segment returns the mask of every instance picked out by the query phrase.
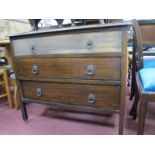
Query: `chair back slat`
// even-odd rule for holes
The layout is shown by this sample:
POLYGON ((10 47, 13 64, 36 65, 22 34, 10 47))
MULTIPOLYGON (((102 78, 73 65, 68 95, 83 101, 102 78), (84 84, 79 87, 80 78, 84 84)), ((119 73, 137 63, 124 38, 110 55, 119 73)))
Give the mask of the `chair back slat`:
POLYGON ((136 62, 138 62, 134 65, 137 65, 138 70, 142 68, 143 68, 143 44, 142 37, 139 25, 137 21, 138 20, 133 19, 135 20, 132 20, 134 34, 133 41, 134 39, 133 43, 133 47, 134 51, 133 52, 135 53, 136 57, 136 62))
POLYGON ((155 47, 155 24, 150 24, 149 26, 149 22, 147 26, 146 24, 144 25, 139 25, 142 38, 143 44, 145 46, 150 47, 148 46, 152 47, 155 47))

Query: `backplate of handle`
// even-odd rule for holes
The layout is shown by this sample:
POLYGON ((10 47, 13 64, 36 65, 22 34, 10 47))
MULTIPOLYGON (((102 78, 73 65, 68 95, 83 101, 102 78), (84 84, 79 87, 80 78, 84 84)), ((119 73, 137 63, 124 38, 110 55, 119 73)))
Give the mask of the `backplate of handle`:
POLYGON ((32 45, 30 48, 31 54, 34 54, 32 55, 37 54, 37 50, 35 45, 32 45))
POLYGON ((95 69, 94 65, 90 64, 88 64, 86 68, 86 73, 89 75, 93 75, 95 73, 95 69))
POLYGON ((90 94, 88 95, 88 99, 87 99, 89 104, 94 104, 96 99, 96 98, 95 94, 90 94))
POLYGON ((86 44, 86 46, 89 50, 90 49, 94 47, 94 41, 91 39, 89 39, 86 44))
POLYGON ((38 97, 42 96, 42 89, 41 88, 37 88, 36 90, 36 94, 38 97))
POLYGON ((39 72, 39 66, 36 64, 35 63, 32 67, 32 73, 34 74, 38 74, 39 72))

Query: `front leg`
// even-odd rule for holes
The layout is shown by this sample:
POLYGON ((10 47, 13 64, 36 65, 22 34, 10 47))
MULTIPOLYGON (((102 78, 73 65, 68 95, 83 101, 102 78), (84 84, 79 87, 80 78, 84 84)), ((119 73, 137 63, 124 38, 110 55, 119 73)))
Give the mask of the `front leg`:
POLYGON ((26 107, 26 103, 25 102, 21 102, 21 108, 23 120, 26 121, 28 120, 28 116, 26 107))
POLYGON ((145 123, 145 118, 147 110, 147 106, 148 102, 147 99, 143 99, 141 98, 139 102, 140 107, 139 108, 138 124, 137 134, 139 135, 143 135, 144 131, 145 123))
POLYGON ((133 118, 135 121, 137 116, 137 111, 139 99, 139 95, 137 85, 136 83, 135 97, 132 107, 129 114, 134 117, 133 118))

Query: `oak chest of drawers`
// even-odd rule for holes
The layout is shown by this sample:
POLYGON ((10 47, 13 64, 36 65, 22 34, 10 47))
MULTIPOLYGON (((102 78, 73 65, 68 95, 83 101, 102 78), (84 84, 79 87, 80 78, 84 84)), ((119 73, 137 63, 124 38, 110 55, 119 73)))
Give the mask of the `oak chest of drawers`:
POLYGON ((126 83, 127 61, 127 31, 129 27, 129 23, 120 23, 118 24, 96 25, 75 27, 56 29, 48 31, 29 32, 27 33, 10 36, 13 51, 13 55, 16 75, 17 77, 18 91, 21 101, 21 108, 24 121, 28 119, 26 108, 26 103, 31 101, 37 103, 53 105, 63 108, 93 113, 119 113, 119 134, 123 134, 123 126, 126 83))

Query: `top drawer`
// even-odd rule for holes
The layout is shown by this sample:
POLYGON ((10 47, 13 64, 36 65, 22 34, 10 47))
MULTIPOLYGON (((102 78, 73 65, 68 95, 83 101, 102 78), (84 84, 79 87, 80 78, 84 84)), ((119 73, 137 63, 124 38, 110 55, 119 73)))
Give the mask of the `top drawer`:
POLYGON ((94 32, 67 34, 58 34, 56 35, 31 37, 31 36, 23 38, 13 40, 13 44, 15 56, 33 55, 35 54, 40 55, 51 54, 55 54, 80 53, 93 53, 98 52, 96 53, 103 52, 121 52, 121 40, 122 32, 120 31, 113 31, 111 32, 107 31, 109 32, 94 32))

